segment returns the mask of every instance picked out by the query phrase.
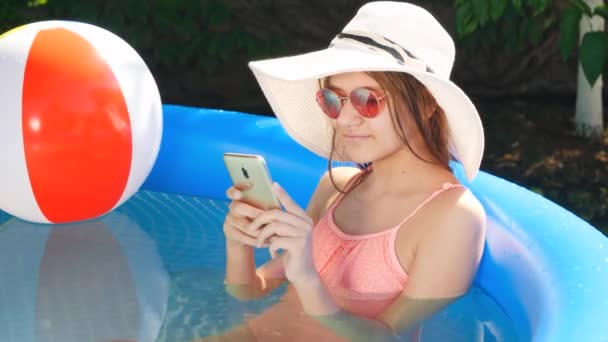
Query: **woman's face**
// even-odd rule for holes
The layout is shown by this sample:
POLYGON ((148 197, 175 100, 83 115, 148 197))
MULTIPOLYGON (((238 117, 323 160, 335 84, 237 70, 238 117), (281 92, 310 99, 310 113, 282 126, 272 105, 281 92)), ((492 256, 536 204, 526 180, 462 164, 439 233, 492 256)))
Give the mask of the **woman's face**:
MULTIPOLYGON (((400 150, 407 149, 395 129, 389 111, 388 96, 382 101, 388 101, 381 111, 375 118, 366 118, 360 115, 353 107, 350 100, 346 101, 337 119, 331 120, 336 132, 335 143, 335 152, 341 157, 357 163, 364 163, 386 158, 400 150)), ((381 90, 380 84, 368 75, 362 72, 352 72, 331 76, 327 81, 326 87, 332 89, 341 96, 348 96, 352 90, 363 87, 381 90)))

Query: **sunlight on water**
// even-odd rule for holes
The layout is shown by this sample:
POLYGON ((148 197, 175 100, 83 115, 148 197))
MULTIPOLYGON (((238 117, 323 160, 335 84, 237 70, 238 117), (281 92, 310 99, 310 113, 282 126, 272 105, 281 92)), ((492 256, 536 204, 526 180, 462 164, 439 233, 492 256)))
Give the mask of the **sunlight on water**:
MULTIPOLYGON (((0 212, 0 272, 2 279, 0 300, 0 342, 126 340, 170 342, 189 340, 218 333, 243 323, 244 317, 255 317, 280 302, 287 289, 283 286, 265 298, 249 302, 238 302, 224 291, 225 250, 222 225, 227 208, 227 202, 158 193, 140 192, 118 209, 100 219, 79 224, 51 226, 29 224, 0 212)), ((481 288, 473 287, 469 293, 423 323, 422 341, 518 341, 517 330, 508 316, 481 288)), ((258 265, 268 259, 268 250, 260 249, 255 252, 258 265)))

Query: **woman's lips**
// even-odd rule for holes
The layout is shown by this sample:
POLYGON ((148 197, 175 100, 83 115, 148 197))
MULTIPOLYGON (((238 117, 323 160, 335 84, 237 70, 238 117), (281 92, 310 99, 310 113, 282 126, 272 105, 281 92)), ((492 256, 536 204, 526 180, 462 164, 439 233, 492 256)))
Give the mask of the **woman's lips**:
POLYGON ((343 138, 348 141, 361 141, 365 140, 371 136, 368 135, 343 135, 343 138))

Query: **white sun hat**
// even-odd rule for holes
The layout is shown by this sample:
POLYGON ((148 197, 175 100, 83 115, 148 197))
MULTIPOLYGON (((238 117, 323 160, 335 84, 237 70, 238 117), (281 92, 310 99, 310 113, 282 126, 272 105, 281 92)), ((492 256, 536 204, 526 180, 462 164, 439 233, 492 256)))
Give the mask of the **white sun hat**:
POLYGON ((349 72, 364 71, 392 71, 408 73, 425 85, 445 112, 449 131, 449 149, 453 157, 462 164, 467 178, 472 181, 479 169, 484 149, 484 132, 478 112, 468 96, 449 79, 455 56, 455 47, 452 38, 434 17, 424 9, 409 3, 385 1, 370 2, 360 8, 355 16, 333 40, 327 49, 299 55, 249 62, 250 66, 272 109, 288 134, 297 142, 314 153, 326 158, 330 156, 333 130, 331 121, 318 106, 314 96, 319 89, 318 80, 326 76, 349 72))

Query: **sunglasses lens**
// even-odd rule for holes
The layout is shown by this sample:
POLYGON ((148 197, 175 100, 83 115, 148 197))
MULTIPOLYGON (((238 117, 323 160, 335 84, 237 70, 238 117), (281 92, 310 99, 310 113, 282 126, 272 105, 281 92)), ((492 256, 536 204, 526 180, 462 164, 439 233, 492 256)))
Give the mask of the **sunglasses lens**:
POLYGON ((328 89, 322 89, 317 92, 316 99, 320 107, 327 116, 331 118, 336 119, 339 115, 342 105, 341 101, 337 94, 332 91, 328 89))
POLYGON ((380 105, 378 97, 370 90, 365 88, 360 88, 352 91, 350 95, 350 99, 353 106, 361 115, 368 118, 372 118, 378 115, 380 111, 380 105))

